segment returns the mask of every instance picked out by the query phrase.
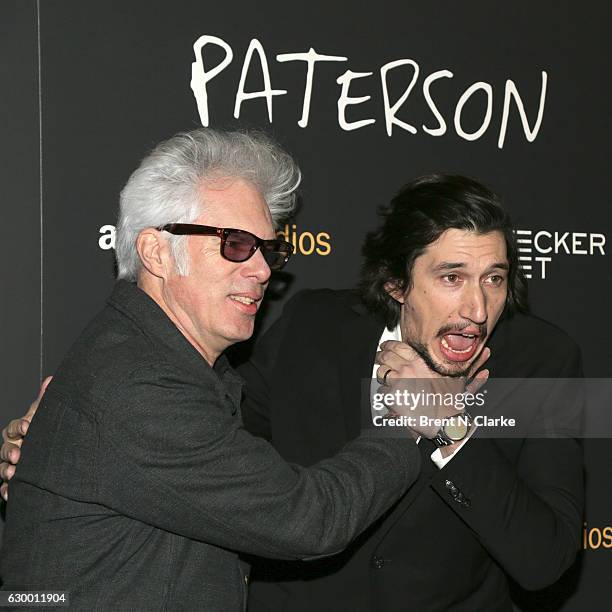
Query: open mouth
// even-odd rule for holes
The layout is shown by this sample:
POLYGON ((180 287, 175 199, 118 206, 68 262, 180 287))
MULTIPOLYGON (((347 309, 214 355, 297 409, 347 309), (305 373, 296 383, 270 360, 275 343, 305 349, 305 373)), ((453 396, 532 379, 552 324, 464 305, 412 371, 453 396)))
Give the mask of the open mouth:
POLYGON ((480 344, 481 337, 479 333, 472 333, 465 331, 459 332, 446 333, 440 337, 440 349, 443 355, 449 360, 455 362, 465 362, 472 358, 480 344))
POLYGON ((258 304, 260 300, 250 296, 244 295, 233 294, 228 297, 238 309, 246 314, 253 315, 257 313, 258 308, 258 304))

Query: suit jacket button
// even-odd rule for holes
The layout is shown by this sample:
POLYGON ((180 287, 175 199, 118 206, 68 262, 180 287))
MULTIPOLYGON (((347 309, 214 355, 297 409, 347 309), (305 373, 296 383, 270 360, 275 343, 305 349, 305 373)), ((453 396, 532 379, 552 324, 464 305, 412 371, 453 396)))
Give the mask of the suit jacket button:
POLYGON ((372 564, 375 569, 381 569, 384 567, 385 561, 383 558, 376 556, 375 555, 372 559, 372 564))
POLYGON ((446 488, 448 489, 451 495, 451 496, 456 497, 459 492, 459 490, 453 482, 449 480, 446 480, 445 483, 446 488))

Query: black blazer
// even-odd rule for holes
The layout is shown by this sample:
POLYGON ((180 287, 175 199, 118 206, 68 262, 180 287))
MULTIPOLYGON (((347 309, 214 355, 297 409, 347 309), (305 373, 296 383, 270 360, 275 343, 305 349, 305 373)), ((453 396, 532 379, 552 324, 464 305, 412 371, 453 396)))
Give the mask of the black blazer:
POLYGON ((105 309, 91 323, 71 349, 47 391, 23 445, 22 457, 11 490, 1 561, 4 590, 68 590, 72 610, 149 610, 224 611, 244 608, 247 577, 235 551, 293 559, 333 553, 342 548, 402 495, 418 472, 419 456, 414 441, 366 438, 355 441, 335 457, 308 470, 286 463, 269 444, 246 433, 240 420, 241 381, 222 356, 213 371, 157 305, 133 284, 119 282, 105 309))
MULTIPOLYGON (((375 612, 480 611, 511 610, 508 577, 527 589, 537 589, 553 583, 573 562, 579 543, 583 503, 582 446, 574 439, 478 439, 478 432, 441 471, 429 460, 434 446, 425 439, 419 444, 422 460, 421 477, 397 505, 341 555, 318 562, 298 563, 260 563, 253 569, 249 611, 317 611, 375 612)), ((359 380, 369 379, 383 324, 370 315, 353 292, 321 290, 299 294, 286 306, 284 315, 257 344, 251 360, 239 369, 247 384, 243 412, 245 424, 253 433, 268 438, 285 459, 307 466, 333 454, 360 431, 360 426, 370 418, 369 408, 364 409, 359 380)), ((501 320, 491 339, 492 356, 487 364, 492 377, 578 377, 581 371, 578 347, 559 329, 533 316, 518 315, 501 320)))

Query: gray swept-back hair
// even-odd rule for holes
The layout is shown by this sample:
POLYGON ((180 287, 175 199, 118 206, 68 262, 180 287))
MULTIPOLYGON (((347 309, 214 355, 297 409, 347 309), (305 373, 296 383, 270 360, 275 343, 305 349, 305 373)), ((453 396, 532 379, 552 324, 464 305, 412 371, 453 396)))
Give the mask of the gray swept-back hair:
MULTIPOLYGON (((116 256, 118 268, 118 278, 135 281, 142 265, 136 249, 136 238, 143 229, 171 223, 191 223, 200 216, 205 205, 198 193, 203 180, 219 177, 231 177, 243 179, 255 185, 268 205, 273 221, 277 226, 295 211, 296 191, 301 179, 300 171, 292 157, 267 135, 257 131, 224 131, 208 128, 202 128, 178 134, 159 144, 144 159, 128 180, 120 195, 120 209, 116 235, 116 256)), ((187 274, 189 264, 186 246, 186 236, 167 235, 178 273, 182 275, 187 274)))

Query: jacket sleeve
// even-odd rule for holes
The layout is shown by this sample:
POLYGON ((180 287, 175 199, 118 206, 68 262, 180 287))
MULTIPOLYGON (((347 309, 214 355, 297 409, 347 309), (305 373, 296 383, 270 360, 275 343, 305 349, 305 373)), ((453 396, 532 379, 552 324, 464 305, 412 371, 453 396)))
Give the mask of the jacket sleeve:
MULTIPOLYGON (((449 507, 462 518, 475 533, 488 552, 519 585, 528 590, 541 589, 555 582, 574 560, 579 546, 583 512, 583 455, 581 442, 574 438, 527 438, 523 440, 516 465, 501 451, 502 445, 494 439, 483 439, 478 431, 463 447, 460 452, 434 478, 431 485, 449 507)), ((577 348, 560 367, 557 374, 559 378, 581 377, 580 355, 577 348)))
POLYGON ((100 424, 100 443, 96 458, 97 489, 100 502, 120 513, 179 535, 244 552, 287 559, 305 558, 338 552, 396 501, 417 476, 420 461, 415 444, 409 438, 393 439, 363 437, 350 443, 334 457, 307 468, 286 463, 268 443, 249 434, 221 398, 208 393, 203 402, 201 386, 190 389, 170 365, 154 369, 148 367, 132 372, 113 394, 113 401, 100 424))

